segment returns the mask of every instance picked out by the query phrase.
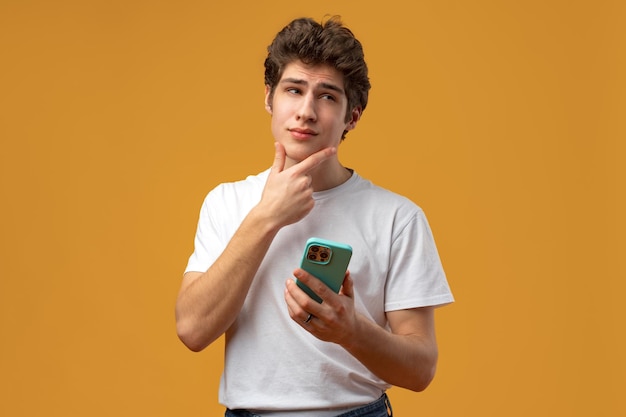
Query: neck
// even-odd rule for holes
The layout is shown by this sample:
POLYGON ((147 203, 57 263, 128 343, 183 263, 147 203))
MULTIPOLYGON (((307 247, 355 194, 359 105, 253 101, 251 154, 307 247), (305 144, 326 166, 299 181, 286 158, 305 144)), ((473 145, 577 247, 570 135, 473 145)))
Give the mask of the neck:
POLYGON ((338 186, 346 182, 352 175, 351 171, 341 165, 337 159, 327 161, 321 164, 316 168, 310 172, 312 179, 312 187, 314 192, 327 190, 338 186))

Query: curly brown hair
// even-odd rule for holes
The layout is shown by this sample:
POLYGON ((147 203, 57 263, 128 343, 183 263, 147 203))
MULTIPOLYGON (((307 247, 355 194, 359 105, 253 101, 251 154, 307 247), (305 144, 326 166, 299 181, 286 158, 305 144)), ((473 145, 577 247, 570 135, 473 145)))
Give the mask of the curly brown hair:
POLYGON ((303 18, 295 19, 280 31, 268 47, 268 55, 265 61, 265 85, 269 87, 271 98, 286 66, 293 61, 298 60, 307 65, 330 65, 343 75, 348 104, 346 122, 350 121, 352 109, 359 107, 363 111, 367 104, 369 91, 371 87, 368 76, 368 71, 364 56, 362 45, 348 28, 343 25, 339 16, 334 16, 321 23, 309 18, 303 18))

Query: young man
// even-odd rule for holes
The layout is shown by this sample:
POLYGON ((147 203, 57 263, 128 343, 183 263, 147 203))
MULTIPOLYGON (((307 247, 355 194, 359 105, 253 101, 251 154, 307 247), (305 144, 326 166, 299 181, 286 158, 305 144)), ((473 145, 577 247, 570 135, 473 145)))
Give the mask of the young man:
POLYGON ((194 251, 188 263, 176 305, 177 330, 180 338, 190 349, 198 352, 226 333, 225 367, 220 386, 220 402, 227 407, 226 416, 386 416, 392 413, 385 392, 392 384, 420 392, 428 386, 434 375, 437 359, 433 308, 453 301, 423 210, 405 198, 374 185, 340 163, 336 150, 347 132, 355 128, 365 108, 370 86, 361 45, 336 17, 321 24, 309 19, 296 19, 275 37, 265 62, 266 108, 272 117, 271 127, 275 142, 275 158, 271 169, 241 181, 220 185, 209 193, 201 209, 194 251), (306 240, 313 236, 350 244, 354 254, 338 295, 317 279, 298 267, 306 240), (324 299, 320 305, 294 283, 293 275, 324 299))

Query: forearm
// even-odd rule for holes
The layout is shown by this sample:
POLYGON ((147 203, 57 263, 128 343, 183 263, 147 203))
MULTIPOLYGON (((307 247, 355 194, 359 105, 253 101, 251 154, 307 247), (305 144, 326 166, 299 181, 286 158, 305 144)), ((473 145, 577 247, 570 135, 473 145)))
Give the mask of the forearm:
POLYGON ((416 391, 422 391, 429 385, 435 374, 438 352, 434 336, 415 333, 397 334, 380 327, 375 323, 360 315, 357 320, 358 326, 354 336, 344 343, 343 347, 378 377, 393 385, 416 391))
POLYGON ((186 273, 176 304, 176 315, 177 331, 180 338, 191 350, 198 351, 203 349, 223 334, 234 321, 242 306, 254 277, 275 235, 279 229, 261 214, 260 210, 253 209, 244 220, 221 255, 205 273, 192 275, 186 273))

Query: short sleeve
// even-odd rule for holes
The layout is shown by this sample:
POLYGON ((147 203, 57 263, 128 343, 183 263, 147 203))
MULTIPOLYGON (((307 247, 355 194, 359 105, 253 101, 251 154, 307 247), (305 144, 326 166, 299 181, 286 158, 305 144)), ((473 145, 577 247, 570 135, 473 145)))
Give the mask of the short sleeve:
POLYGON ((454 300, 445 275, 430 227, 422 210, 418 209, 415 214, 392 242, 389 273, 387 279, 385 297, 385 311, 390 311, 429 306, 439 306, 453 302, 454 300))
POLYGON ((185 272, 205 272, 219 256, 223 250, 223 246, 219 238, 220 232, 214 219, 215 215, 214 211, 219 209, 219 206, 211 203, 215 199, 215 195, 219 191, 213 190, 205 199, 201 207, 199 217, 194 243, 194 251, 189 259, 185 272))

